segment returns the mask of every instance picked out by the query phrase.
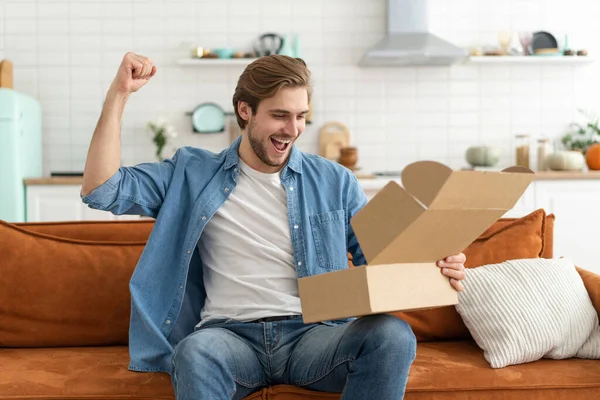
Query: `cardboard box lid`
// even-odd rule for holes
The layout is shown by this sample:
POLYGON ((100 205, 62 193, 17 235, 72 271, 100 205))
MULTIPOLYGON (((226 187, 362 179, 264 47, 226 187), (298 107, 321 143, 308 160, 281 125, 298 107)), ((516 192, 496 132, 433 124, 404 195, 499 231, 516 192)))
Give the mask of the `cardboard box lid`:
POLYGON ((454 171, 441 163, 430 161, 420 161, 406 166, 401 175, 402 187, 392 180, 372 198, 365 207, 352 218, 351 223, 362 249, 369 264, 380 264, 418 262, 434 262, 445 257, 462 251, 503 214, 514 206, 533 179, 533 171, 522 167, 510 167, 500 172, 484 171, 454 171))

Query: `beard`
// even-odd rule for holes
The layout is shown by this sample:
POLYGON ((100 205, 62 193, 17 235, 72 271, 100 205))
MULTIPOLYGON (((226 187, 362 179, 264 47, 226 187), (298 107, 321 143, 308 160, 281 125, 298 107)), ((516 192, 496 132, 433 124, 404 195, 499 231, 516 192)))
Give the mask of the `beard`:
MULTIPOLYGON (((261 140, 259 136, 254 134, 254 129, 256 124, 253 118, 252 118, 248 125, 247 130, 247 134, 250 145, 252 149, 258 158, 265 164, 271 167, 279 167, 283 165, 287 159, 287 158, 280 162, 271 159, 268 154, 268 148, 271 144, 270 141, 271 141, 270 137, 267 137, 266 140, 261 140)), ((291 143, 287 146, 290 146, 294 143, 291 143)))

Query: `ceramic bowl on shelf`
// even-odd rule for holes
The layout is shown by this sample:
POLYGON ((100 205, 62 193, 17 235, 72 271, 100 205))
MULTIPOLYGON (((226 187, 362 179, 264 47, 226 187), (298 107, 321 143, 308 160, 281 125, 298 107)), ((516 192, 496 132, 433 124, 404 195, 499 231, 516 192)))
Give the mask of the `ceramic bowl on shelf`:
POLYGON ((212 51, 218 56, 218 57, 223 59, 232 58, 235 52, 235 50, 231 48, 217 48, 212 51))

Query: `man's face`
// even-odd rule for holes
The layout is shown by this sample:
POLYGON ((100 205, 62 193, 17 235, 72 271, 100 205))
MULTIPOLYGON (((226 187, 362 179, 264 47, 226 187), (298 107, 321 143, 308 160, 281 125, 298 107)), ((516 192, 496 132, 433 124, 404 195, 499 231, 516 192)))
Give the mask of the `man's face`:
POLYGON ((296 87, 288 88, 284 87, 278 91, 274 97, 263 100, 259 105, 255 116, 248 110, 248 124, 246 128, 247 137, 252 149, 260 161, 268 167, 280 167, 286 162, 294 142, 305 129, 305 118, 308 111, 308 97, 306 87, 296 87))

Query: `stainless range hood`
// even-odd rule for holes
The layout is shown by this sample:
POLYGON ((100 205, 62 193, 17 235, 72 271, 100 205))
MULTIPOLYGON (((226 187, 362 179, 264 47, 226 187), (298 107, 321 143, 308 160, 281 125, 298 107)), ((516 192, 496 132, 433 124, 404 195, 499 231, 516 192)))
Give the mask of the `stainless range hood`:
POLYGON ((461 62, 469 56, 467 50, 454 45, 428 31, 428 9, 427 0, 388 0, 388 6, 387 11, 388 17, 387 35, 366 52, 359 62, 360 66, 370 67, 377 66, 407 66, 430 65, 450 65, 461 62))

